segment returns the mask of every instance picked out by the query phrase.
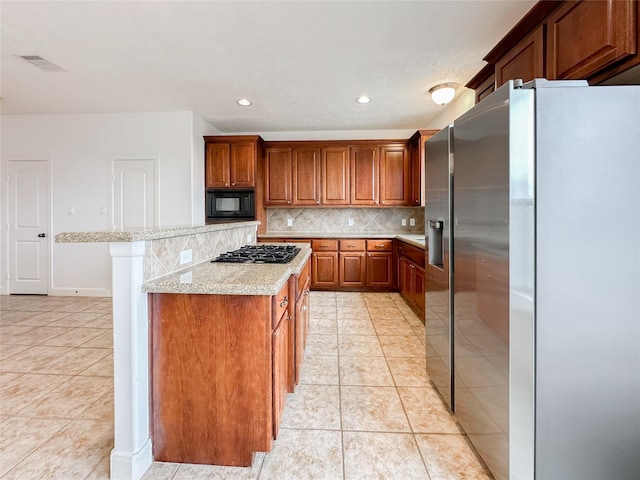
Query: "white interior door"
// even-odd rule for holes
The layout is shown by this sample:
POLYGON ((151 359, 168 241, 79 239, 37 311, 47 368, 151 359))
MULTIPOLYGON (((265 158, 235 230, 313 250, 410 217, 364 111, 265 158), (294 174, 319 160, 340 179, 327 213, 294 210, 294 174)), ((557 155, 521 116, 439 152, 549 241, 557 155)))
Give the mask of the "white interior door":
POLYGON ((113 161, 114 182, 113 189, 113 203, 112 207, 114 228, 124 229, 156 227, 156 202, 155 159, 125 159, 113 161))
POLYGON ((49 213, 50 193, 49 166, 46 160, 17 160, 8 162, 9 224, 9 294, 48 294, 49 237, 49 213))

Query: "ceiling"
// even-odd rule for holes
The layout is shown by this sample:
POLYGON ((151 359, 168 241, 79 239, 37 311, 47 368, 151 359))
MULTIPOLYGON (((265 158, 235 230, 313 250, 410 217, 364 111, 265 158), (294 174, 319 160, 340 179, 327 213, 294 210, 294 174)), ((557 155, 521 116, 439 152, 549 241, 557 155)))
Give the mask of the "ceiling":
POLYGON ((458 83, 457 96, 464 92, 464 84, 485 65, 482 58, 534 4, 535 0, 409 1, 1 1, 1 78, 2 114, 43 114, 124 112, 195 111, 223 133, 411 129, 423 128, 445 108, 435 105, 426 94, 428 88, 442 82, 458 83), (37 55, 67 70, 63 72, 45 72, 17 56, 37 55), (370 95, 372 102, 363 106, 354 101, 359 95, 370 95), (249 107, 240 107, 236 101, 244 96, 254 103, 249 107))

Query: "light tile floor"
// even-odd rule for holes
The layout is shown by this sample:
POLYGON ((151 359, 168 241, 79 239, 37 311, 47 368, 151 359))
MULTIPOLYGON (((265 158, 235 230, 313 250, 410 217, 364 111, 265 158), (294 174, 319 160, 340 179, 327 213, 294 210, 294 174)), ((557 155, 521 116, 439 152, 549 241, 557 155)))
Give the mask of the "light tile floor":
MULTIPOLYGON (((312 292, 309 336, 299 386, 288 396, 279 436, 270 453, 257 455, 252 469, 201 465, 154 463, 143 480, 249 479, 253 480, 458 479, 490 479, 430 383, 425 370, 424 325, 397 293, 312 292)), ((109 454, 113 444, 113 367, 110 299, 65 297, 1 296, 0 301, 0 479, 108 480, 109 454)))

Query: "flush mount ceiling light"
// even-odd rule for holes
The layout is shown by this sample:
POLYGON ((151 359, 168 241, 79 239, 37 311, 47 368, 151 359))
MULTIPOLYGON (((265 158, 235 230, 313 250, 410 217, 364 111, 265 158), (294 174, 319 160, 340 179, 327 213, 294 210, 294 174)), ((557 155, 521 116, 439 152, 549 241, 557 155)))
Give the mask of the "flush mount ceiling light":
POLYGON ((253 103, 252 102, 245 98, 238 100, 237 103, 242 106, 249 106, 253 103))
POLYGON ((432 99, 436 104, 440 105, 444 105, 450 102, 454 97, 457 84, 453 83, 444 83, 435 86, 428 90, 432 99))
POLYGON ((362 104, 366 104, 370 102, 372 100, 367 96, 361 96, 357 98, 356 97, 356 102, 362 104))

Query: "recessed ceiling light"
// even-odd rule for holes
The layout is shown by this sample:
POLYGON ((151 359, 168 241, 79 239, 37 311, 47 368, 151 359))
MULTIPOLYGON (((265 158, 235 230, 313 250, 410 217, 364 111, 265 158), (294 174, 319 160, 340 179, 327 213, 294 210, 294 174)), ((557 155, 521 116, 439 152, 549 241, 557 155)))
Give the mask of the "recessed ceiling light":
POLYGON ((364 104, 368 103, 372 100, 367 96, 361 96, 356 99, 356 101, 357 103, 364 104))
POLYGON ((249 106, 253 103, 252 102, 245 98, 238 100, 237 103, 242 106, 249 106))

